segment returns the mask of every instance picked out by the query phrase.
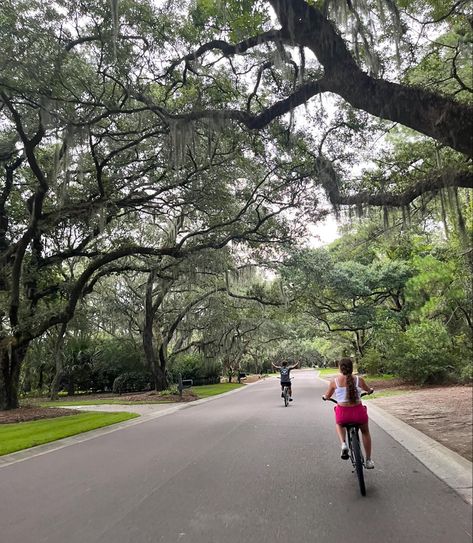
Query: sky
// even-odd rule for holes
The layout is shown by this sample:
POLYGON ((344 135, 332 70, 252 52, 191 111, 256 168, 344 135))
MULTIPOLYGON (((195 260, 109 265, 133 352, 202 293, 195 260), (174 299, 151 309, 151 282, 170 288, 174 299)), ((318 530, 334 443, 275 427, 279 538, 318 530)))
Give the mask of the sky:
POLYGON ((308 228, 310 235, 308 242, 310 247, 320 247, 328 244, 332 242, 340 236, 338 229, 338 224, 333 214, 329 214, 323 221, 320 221, 315 224, 308 225, 308 228))

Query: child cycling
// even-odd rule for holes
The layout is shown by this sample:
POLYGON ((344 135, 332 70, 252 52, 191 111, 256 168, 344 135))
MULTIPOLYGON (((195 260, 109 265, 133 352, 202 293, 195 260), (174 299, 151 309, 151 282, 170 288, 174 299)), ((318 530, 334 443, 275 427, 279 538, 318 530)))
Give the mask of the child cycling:
MULTIPOLYGON (((283 390, 287 385, 289 394, 289 401, 293 401, 292 394, 292 389, 290 375, 290 371, 298 366, 299 363, 289 366, 285 360, 280 367, 272 363, 272 366, 276 369, 280 371, 280 378, 281 390, 283 390)), ((281 393, 281 397, 283 397, 283 393, 281 393)))

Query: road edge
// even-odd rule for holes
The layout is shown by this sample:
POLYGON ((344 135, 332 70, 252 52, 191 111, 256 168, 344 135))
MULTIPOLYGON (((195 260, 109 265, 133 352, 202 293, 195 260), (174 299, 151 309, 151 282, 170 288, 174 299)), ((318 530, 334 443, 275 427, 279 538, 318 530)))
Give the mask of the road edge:
MULTIPOLYGON (((457 493, 466 503, 473 504, 473 463, 440 443, 381 408, 370 402, 368 406, 370 419, 400 444, 422 463, 425 467, 457 493)), ((328 383, 328 380, 316 375, 317 379, 328 383)))

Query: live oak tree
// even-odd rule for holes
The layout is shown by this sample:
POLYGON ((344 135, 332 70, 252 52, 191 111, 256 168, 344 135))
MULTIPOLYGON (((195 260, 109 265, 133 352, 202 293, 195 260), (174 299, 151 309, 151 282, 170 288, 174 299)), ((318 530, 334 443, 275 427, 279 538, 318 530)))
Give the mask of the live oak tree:
POLYGON ((314 323, 322 326, 322 335, 325 335, 323 331, 344 336, 348 335, 353 344, 356 356, 361 358, 371 337, 372 330, 382 321, 392 315, 397 319, 403 319, 402 301, 404 296, 405 285, 411 274, 410 267, 401 261, 389 261, 375 258, 371 262, 364 263, 342 257, 338 259, 329 251, 321 249, 300 251, 287 261, 282 271, 283 277, 295 301, 295 311, 305 315, 314 323))
POLYGON ((178 80, 179 92, 184 92, 199 80, 206 81, 209 89, 216 87, 223 73, 227 73, 234 85, 224 87, 230 106, 217 108, 210 92, 200 92, 198 101, 191 112, 169 112, 143 90, 138 99, 181 120, 212 116, 219 119, 233 119, 250 129, 261 130, 276 119, 284 118, 290 132, 296 108, 302 104, 311 106, 304 115, 306 140, 317 159, 313 171, 327 191, 333 205, 360 205, 405 206, 424 193, 438 191, 445 186, 472 188, 471 164, 463 157, 472 157, 472 97, 471 78, 472 26, 466 3, 461 1, 452 6, 435 2, 387 3, 330 1, 278 0, 239 2, 201 0, 189 12, 196 30, 191 30, 190 23, 183 23, 183 35, 190 51, 174 61, 166 73, 169 78, 178 80), (410 129, 403 136, 412 146, 419 142, 433 149, 428 154, 436 159, 435 168, 413 159, 400 177, 384 168, 376 175, 367 173, 364 186, 356 183, 350 171, 354 164, 373 160, 379 138, 392 129, 392 122, 410 129), (319 107, 312 98, 324 95, 330 100, 327 107, 319 107))
POLYGON ((5 0, 0 11, 0 159, 3 183, 0 198, 0 285, 2 289, 0 343, 0 408, 16 407, 20 367, 31 341, 56 326, 62 336, 82 296, 93 289, 102 276, 132 268, 135 255, 176 259, 205 249, 222 247, 234 240, 252 244, 280 242, 287 236, 287 225, 274 224, 274 216, 296 207, 318 219, 318 187, 326 191, 333 204, 396 205, 442 186, 471 187, 472 144, 471 86, 467 78, 472 26, 461 0, 451 8, 414 1, 401 11, 389 1, 385 19, 376 6, 296 0, 167 2, 159 5, 146 1, 85 2, 29 0, 5 0), (387 128, 384 120, 400 124, 429 139, 429 165, 416 177, 418 163, 407 161, 399 175, 384 166, 380 176, 364 176, 360 186, 346 174, 357 161, 356 150, 345 151, 363 139, 369 144, 387 128), (407 20, 431 12, 438 25, 448 25, 451 36, 437 53, 409 51, 410 37, 417 28, 407 20), (164 229, 185 210, 189 230, 173 243, 149 244, 136 227, 147 219, 164 229), (448 86, 430 78, 432 57, 450 66, 448 86), (334 116, 311 98, 334 95, 338 113, 334 116), (307 104, 306 125, 292 113, 301 104, 307 104), (399 44, 400 69, 396 68, 394 50, 386 45, 391 40, 399 44), (367 10, 377 14, 370 23, 367 10), (347 25, 338 15, 346 11, 347 25))
POLYGON ((148 107, 142 108, 116 80, 112 51, 91 51, 90 57, 79 54, 60 31, 61 15, 56 5, 47 9, 41 22, 35 16, 35 3, 27 3, 24 11, 14 11, 14 4, 7 5, 2 23, 10 32, 1 32, 7 54, 2 68, 1 91, 3 187, 0 204, 1 285, 3 290, 0 354, 0 408, 17 407, 17 389, 21 365, 31 341, 57 325, 62 337, 82 296, 93 289, 100 277, 133 267, 134 255, 180 258, 203 249, 223 247, 232 240, 270 243, 286 239, 289 229, 274 217, 306 200, 304 187, 311 182, 306 174, 288 171, 289 156, 265 155, 257 138, 249 135, 244 142, 239 141, 239 135, 204 123, 195 123, 189 138, 169 120, 160 118, 148 107), (184 218, 183 236, 171 242, 163 235, 157 244, 150 244, 140 234, 137 224, 148 219, 165 229, 171 218, 184 218), (17 40, 6 40, 5 35, 16 36, 17 40))

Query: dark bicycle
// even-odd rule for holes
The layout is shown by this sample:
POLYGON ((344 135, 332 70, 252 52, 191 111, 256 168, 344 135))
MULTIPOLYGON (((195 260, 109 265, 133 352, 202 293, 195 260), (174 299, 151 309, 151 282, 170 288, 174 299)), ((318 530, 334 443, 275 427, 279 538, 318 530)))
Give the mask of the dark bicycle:
MULTIPOLYGON (((349 450, 349 455, 353 468, 353 472, 356 472, 360 490, 362 496, 366 496, 366 488, 364 478, 364 472, 365 462, 361 446, 359 434, 360 426, 359 424, 348 424, 343 425, 347 431, 347 443, 349 450)), ((332 398, 326 398, 321 398, 325 401, 329 400, 338 405, 338 402, 332 398)), ((373 393, 373 389, 369 392, 362 392, 360 396, 362 397, 373 393)))
MULTIPOLYGON (((282 395, 284 402, 285 407, 287 407, 289 405, 290 399, 289 388, 290 388, 288 384, 284 385, 282 391, 282 395)), ((280 379, 279 376, 278 379, 280 379)), ((292 382, 292 377, 291 380, 292 382)))

